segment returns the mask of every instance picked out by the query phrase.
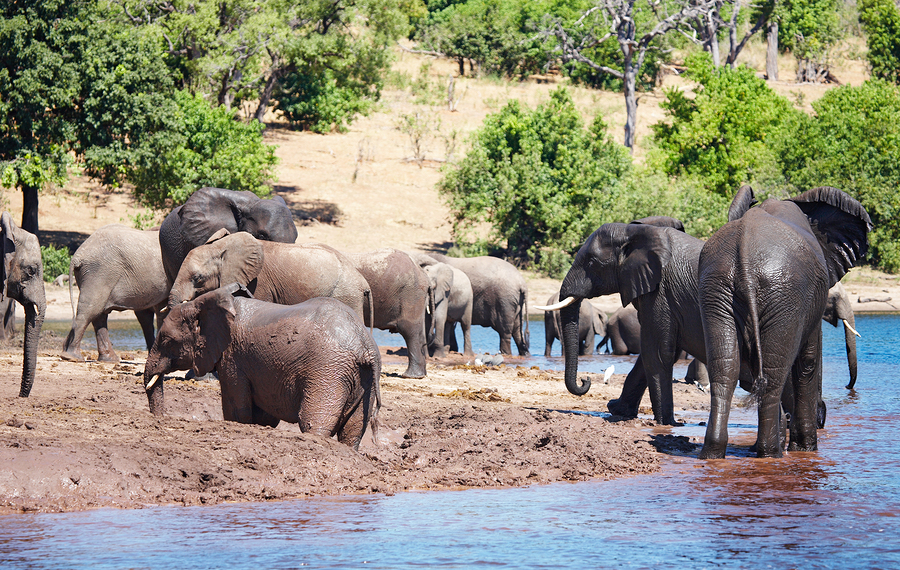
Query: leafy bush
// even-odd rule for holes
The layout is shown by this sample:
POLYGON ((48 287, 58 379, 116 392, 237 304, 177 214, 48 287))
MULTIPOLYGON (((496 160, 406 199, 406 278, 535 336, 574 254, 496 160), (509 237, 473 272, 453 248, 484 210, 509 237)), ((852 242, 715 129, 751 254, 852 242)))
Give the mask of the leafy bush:
POLYGON ((135 153, 135 165, 127 174, 128 180, 134 184, 136 196, 147 206, 160 209, 183 203, 194 191, 203 186, 214 186, 239 191, 250 191, 260 196, 267 196, 271 190, 268 184, 274 175, 274 168, 277 162, 273 147, 264 143, 261 134, 263 127, 257 120, 246 125, 235 118, 235 111, 222 107, 213 107, 200 96, 195 96, 185 91, 179 91, 174 94, 177 110, 168 128, 162 129, 144 138, 135 153))
POLYGON ((293 73, 284 78, 276 91, 276 109, 280 110, 291 124, 301 129, 321 133, 333 131, 345 132, 349 124, 357 114, 367 115, 373 107, 375 101, 368 97, 365 87, 349 85, 340 86, 329 69, 318 73, 293 73))
POLYGON ((874 76, 890 81, 896 84, 900 84, 900 10, 893 0, 860 0, 858 5, 860 21, 863 25, 866 35, 866 41, 868 49, 867 58, 874 76))
POLYGON ((567 90, 561 87, 551 93, 550 100, 533 111, 527 110, 515 99, 497 113, 488 116, 483 125, 470 139, 471 148, 459 166, 448 166, 438 189, 447 201, 454 217, 453 232, 462 249, 470 254, 503 249, 508 256, 528 266, 556 275, 568 268, 572 255, 586 236, 605 220, 605 206, 616 198, 616 189, 630 170, 630 159, 626 150, 608 137, 603 119, 598 116, 587 130, 567 90), (485 222, 491 226, 490 235, 485 237, 478 231, 485 222))
POLYGON ((54 281, 57 276, 64 274, 68 275, 71 256, 67 248, 63 247, 58 249, 51 244, 46 246, 41 246, 41 255, 43 267, 43 277, 44 281, 49 283, 54 281))
POLYGON ((688 76, 698 82, 697 95, 693 100, 677 89, 666 90, 666 100, 661 104, 670 120, 652 126, 658 150, 650 161, 668 175, 691 175, 701 181, 706 188, 727 197, 742 184, 763 178, 777 177, 777 158, 767 140, 787 118, 797 114, 787 99, 775 93, 753 70, 746 67, 713 67, 709 54, 701 53, 687 58, 688 76))
POLYGON ((820 99, 813 103, 814 117, 800 115, 784 126, 775 146, 787 181, 800 191, 826 184, 842 189, 860 201, 868 212, 875 226, 869 237, 871 260, 887 271, 900 272, 900 195, 897 191, 900 182, 900 89, 882 80, 870 80, 859 86, 844 86, 830 90, 820 99))

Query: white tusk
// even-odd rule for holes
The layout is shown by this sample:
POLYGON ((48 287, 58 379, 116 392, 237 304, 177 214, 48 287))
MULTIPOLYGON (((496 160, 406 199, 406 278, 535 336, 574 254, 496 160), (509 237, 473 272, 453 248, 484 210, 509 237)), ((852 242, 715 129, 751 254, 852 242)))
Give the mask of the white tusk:
POLYGON ((843 323, 846 328, 857 336, 861 338, 861 337, 860 333, 853 328, 849 323, 847 320, 843 319, 842 320, 843 323))
POLYGON ((557 311, 570 305, 574 303, 577 300, 571 296, 555 304, 548 306, 535 306, 535 309, 545 311, 557 311))
POLYGON ((157 375, 152 376, 151 380, 145 388, 145 391, 149 392, 150 390, 153 386, 159 379, 162 375, 161 374, 157 374, 157 375))

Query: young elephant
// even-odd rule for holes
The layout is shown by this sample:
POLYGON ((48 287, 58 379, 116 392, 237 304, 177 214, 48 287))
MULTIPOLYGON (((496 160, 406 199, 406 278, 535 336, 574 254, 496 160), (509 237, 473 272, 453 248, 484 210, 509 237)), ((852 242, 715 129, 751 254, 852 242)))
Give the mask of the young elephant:
POLYGON ((447 356, 447 350, 461 352, 467 356, 472 356, 471 333, 473 298, 471 283, 466 274, 456 268, 438 261, 424 254, 418 253, 409 254, 429 277, 434 294, 434 339, 429 338, 429 349, 432 356, 442 357, 447 356), (463 351, 459 351, 454 329, 456 323, 460 323, 463 334, 463 351))
POLYGON ((616 355, 641 354, 641 328, 638 313, 632 304, 619 309, 609 317, 605 335, 599 343, 597 348, 610 342, 610 352, 616 355))
POLYGON ((330 437, 336 434, 339 441, 357 449, 368 424, 374 429, 380 402, 379 384, 381 365, 378 347, 358 316, 343 303, 329 298, 318 298, 292 306, 278 305, 251 298, 245 288, 232 284, 173 307, 162 326, 145 366, 144 383, 151 412, 156 415, 164 414, 163 375, 170 371, 191 369, 199 376, 215 370, 219 377, 224 420, 276 427, 280 420, 299 424, 301 431, 330 437))
POLYGON ((112 223, 98 229, 77 249, 70 262, 69 275, 70 301, 73 297, 73 284, 77 283, 80 293, 72 326, 65 340, 61 356, 69 360, 83 361, 80 346, 86 327, 91 323, 95 330, 99 360, 113 362, 119 361, 110 341, 107 322, 110 311, 133 310, 141 326, 149 352, 155 337, 153 319, 166 305, 170 288, 163 266, 158 231, 152 230, 143 231, 112 223))
MULTIPOLYGON (((591 354, 594 349, 594 341, 595 335, 606 335, 606 331, 608 319, 606 314, 596 308, 586 298, 581 301, 579 325, 579 355, 591 354)), ((562 346, 562 355, 565 356, 565 347, 562 343, 562 325, 557 311, 545 311, 544 315, 545 329, 545 346, 544 357, 550 357, 554 341, 559 338, 562 346)), ((547 301, 547 305, 552 305, 558 302, 558 293, 554 293, 547 301)))

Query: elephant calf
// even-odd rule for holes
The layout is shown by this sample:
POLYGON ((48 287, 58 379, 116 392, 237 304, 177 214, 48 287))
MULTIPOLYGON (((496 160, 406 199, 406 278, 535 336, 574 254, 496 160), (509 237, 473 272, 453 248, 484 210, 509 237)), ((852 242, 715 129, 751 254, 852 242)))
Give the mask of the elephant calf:
POLYGON ((299 423, 301 431, 329 437, 336 434, 339 441, 357 449, 368 424, 374 429, 380 402, 379 384, 381 365, 379 349, 358 316, 345 304, 330 298, 317 298, 296 305, 284 306, 253 299, 244 287, 234 283, 173 307, 163 324, 148 358, 144 373, 144 384, 151 412, 158 416, 164 414, 163 375, 169 371, 192 369, 197 376, 216 370, 220 384, 224 420, 275 426, 281 421, 299 423))

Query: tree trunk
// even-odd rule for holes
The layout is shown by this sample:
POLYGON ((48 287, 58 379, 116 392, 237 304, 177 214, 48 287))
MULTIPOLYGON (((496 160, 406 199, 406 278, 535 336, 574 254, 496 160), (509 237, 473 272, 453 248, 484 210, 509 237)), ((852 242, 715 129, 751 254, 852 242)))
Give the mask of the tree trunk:
POLYGON ((266 113, 274 88, 281 74, 281 69, 273 69, 270 74, 261 93, 258 105, 253 117, 261 123, 263 123, 263 119, 266 113))
POLYGON ((711 13, 706 16, 706 24, 707 42, 708 48, 712 56, 714 67, 720 67, 720 57, 716 26, 714 21, 715 13, 711 13))
POLYGON ((21 228, 26 231, 30 232, 36 236, 38 233, 38 195, 39 187, 22 184, 23 200, 23 210, 21 228))
POLYGON ((766 74, 769 81, 778 81, 778 22, 773 20, 769 22, 767 34, 766 69, 766 74))
POLYGON ((633 150, 635 134, 636 122, 637 101, 636 96, 636 70, 630 61, 625 61, 624 92, 626 107, 625 139, 624 144, 633 155, 633 150))

